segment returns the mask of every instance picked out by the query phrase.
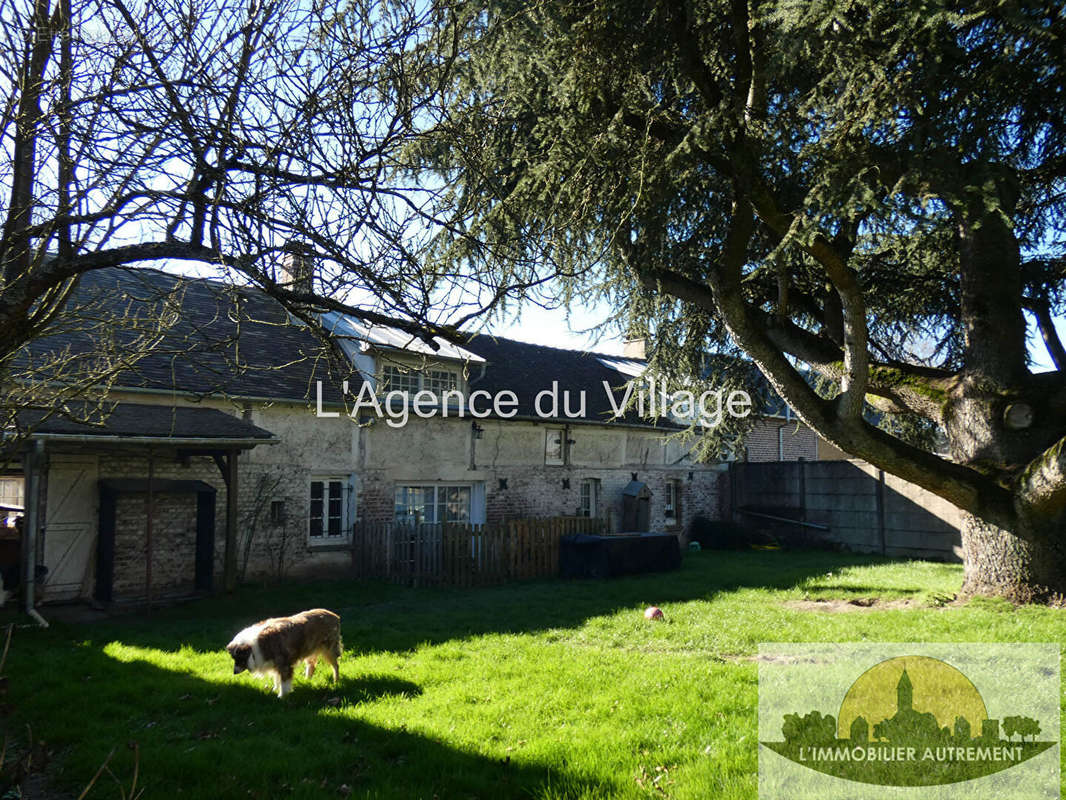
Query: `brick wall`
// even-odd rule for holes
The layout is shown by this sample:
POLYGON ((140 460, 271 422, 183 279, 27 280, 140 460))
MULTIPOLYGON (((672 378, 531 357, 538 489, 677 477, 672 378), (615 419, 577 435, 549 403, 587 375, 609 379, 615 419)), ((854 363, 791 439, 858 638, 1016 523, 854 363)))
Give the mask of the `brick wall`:
MULTIPOLYGON (((347 554, 317 552, 308 545, 307 526, 311 470, 290 466, 250 463, 242 454, 239 473, 237 547, 238 567, 249 578, 281 578, 339 569, 350 563, 347 554), (284 518, 277 523, 270 519, 270 503, 276 499, 284 502, 284 518)), ((157 495, 153 523, 153 591, 162 594, 184 591, 193 585, 194 573, 196 499, 194 493, 157 495)), ((121 494, 116 509, 116 534, 114 588, 116 597, 128 599, 143 596, 145 564, 145 494, 121 494)), ((226 531, 226 487, 212 458, 197 457, 180 461, 174 451, 160 451, 155 455, 154 474, 157 479, 201 480, 216 488, 215 550, 214 579, 217 586, 222 581, 226 531)), ((148 458, 124 453, 101 456, 100 478, 147 478, 148 458)))
MULTIPOLYGON (((177 593, 193 588, 195 574, 196 496, 191 493, 154 493, 152 583, 154 595, 177 593)), ((146 557, 146 495, 142 493, 122 493, 117 498, 115 532, 114 595, 117 600, 144 597, 146 557)), ((174 450, 160 450, 153 456, 153 475, 158 479, 199 480, 216 487, 216 548, 224 542, 225 520, 225 486, 212 459, 195 456, 182 463, 174 450)), ((102 479, 146 479, 149 471, 147 456, 139 452, 109 451, 100 455, 98 476, 102 479)), ((221 565, 221 549, 217 560, 221 565)), ((216 569, 216 579, 222 574, 216 569)))
MULTIPOLYGON (((152 564, 152 579, 153 595, 192 590, 194 582, 196 529, 196 496, 191 493, 157 493, 153 495, 152 564)), ((116 507, 114 582, 113 587, 116 599, 144 596, 147 558, 146 518, 147 494, 119 494, 116 507)))
POLYGON ((801 459, 812 461, 818 459, 818 437, 814 431, 798 420, 787 421, 783 419, 759 419, 745 440, 745 460, 750 462, 795 461, 801 459))

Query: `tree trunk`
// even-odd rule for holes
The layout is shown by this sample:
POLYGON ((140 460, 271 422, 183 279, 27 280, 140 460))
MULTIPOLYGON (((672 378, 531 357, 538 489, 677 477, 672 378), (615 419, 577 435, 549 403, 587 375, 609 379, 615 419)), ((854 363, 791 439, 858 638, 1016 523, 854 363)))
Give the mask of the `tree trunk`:
MULTIPOLYGON (((1019 506, 1014 504, 1012 517, 1003 528, 972 515, 965 515, 961 531, 965 569, 963 596, 982 595, 1000 596, 1017 603, 1061 602, 1066 594, 1066 520, 1019 513, 1019 506)), ((971 378, 960 383, 945 416, 945 428, 955 461, 993 474, 1002 485, 1009 485, 1017 475, 1018 465, 1026 464, 1062 435, 1061 416, 1040 408, 1039 398, 1017 389, 997 388, 988 382, 971 378), (1009 407, 1014 403, 1027 404, 1038 410, 1021 424, 1013 427, 1007 424, 1009 407)))
POLYGON ((1034 531, 1034 541, 1028 541, 967 514, 961 532, 965 566, 965 577, 962 596, 985 595, 999 596, 1018 603, 1046 602, 1061 603, 1066 599, 1066 541, 1062 524, 1042 526, 1034 531))

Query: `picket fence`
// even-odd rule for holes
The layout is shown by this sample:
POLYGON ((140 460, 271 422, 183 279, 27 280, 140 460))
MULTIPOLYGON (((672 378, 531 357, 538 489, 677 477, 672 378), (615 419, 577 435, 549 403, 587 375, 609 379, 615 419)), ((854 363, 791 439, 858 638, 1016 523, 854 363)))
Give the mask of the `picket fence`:
POLYGON ((352 544, 352 570, 357 577, 377 578, 412 585, 474 586, 554 576, 559 574, 559 546, 561 537, 581 533, 599 534, 604 532, 605 520, 584 517, 555 517, 540 519, 518 519, 494 525, 369 523, 361 522, 354 526, 352 544))

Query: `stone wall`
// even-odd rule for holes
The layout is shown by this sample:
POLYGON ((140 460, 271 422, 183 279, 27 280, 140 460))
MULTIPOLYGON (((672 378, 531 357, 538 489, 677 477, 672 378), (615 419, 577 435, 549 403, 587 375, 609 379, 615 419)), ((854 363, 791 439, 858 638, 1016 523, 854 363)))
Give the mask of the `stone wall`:
POLYGON ((545 464, 545 438, 549 429, 563 427, 551 422, 481 420, 481 437, 474 434, 469 420, 412 420, 404 429, 391 429, 379 422, 363 430, 359 475, 359 518, 372 522, 386 521, 393 517, 394 494, 396 486, 435 483, 484 484, 487 523, 527 517, 575 516, 580 505, 582 481, 591 479, 600 482, 597 515, 608 520, 612 529, 618 530, 622 523, 622 490, 636 475, 652 492, 650 527, 654 530, 679 530, 696 514, 715 517, 720 513, 720 467, 691 463, 681 441, 652 430, 582 425, 570 425, 565 435, 571 442, 566 464, 545 464), (667 481, 677 480, 681 496, 681 519, 664 516, 667 481))
MULTIPOLYGON (((341 547, 316 547, 309 542, 308 525, 311 480, 333 475, 349 481, 355 490, 353 516, 374 522, 393 518, 395 488, 406 484, 444 482, 484 486, 487 521, 576 514, 583 479, 599 480, 598 514, 618 530, 622 522, 622 490, 635 473, 652 491, 650 529, 681 530, 694 515, 719 516, 721 467, 692 464, 682 442, 654 430, 574 424, 565 430, 571 443, 566 465, 545 464, 545 431, 560 425, 530 421, 482 420, 480 438, 468 419, 412 420, 405 429, 390 428, 381 421, 362 427, 346 417, 323 419, 304 406, 279 404, 239 406, 222 401, 206 401, 202 404, 242 417, 278 436, 279 443, 259 446, 239 456, 237 555, 239 570, 249 578, 283 578, 342 571, 350 566, 350 554, 341 547), (667 518, 663 510, 669 480, 677 481, 680 489, 680 517, 667 518)), ((153 532, 153 592, 159 596, 186 590, 194 581, 196 498, 189 495, 157 494, 153 532)), ((144 494, 122 494, 117 508, 114 595, 119 600, 144 596, 144 494)), ((155 478, 203 481, 216 489, 214 583, 221 586, 226 532, 227 487, 212 457, 183 457, 177 450, 159 447, 153 456, 155 478)), ((100 479, 145 479, 148 475, 147 451, 144 447, 99 448, 70 445, 72 457, 88 454, 99 464, 90 482, 100 479)), ((91 523, 91 547, 86 548, 84 592, 92 593, 96 546, 96 500, 86 500, 82 516, 91 523)), ((155 396, 130 396, 130 402, 160 402, 155 396)))
MULTIPOLYGON (((478 482, 484 482, 486 493, 486 522, 493 524, 513 519, 578 515, 581 482, 588 479, 598 480, 599 495, 596 516, 607 520, 610 530, 617 532, 621 529, 623 512, 622 491, 636 473, 638 481, 646 483, 652 494, 650 528, 659 531, 680 531, 697 515, 718 519, 721 513, 721 490, 722 472, 704 468, 642 469, 638 466, 607 469, 513 465, 478 476, 478 482), (680 516, 667 517, 663 511, 669 480, 675 480, 680 490, 680 516)), ((360 475, 360 518, 370 522, 380 522, 392 519, 395 487, 407 482, 383 470, 372 470, 360 475)))

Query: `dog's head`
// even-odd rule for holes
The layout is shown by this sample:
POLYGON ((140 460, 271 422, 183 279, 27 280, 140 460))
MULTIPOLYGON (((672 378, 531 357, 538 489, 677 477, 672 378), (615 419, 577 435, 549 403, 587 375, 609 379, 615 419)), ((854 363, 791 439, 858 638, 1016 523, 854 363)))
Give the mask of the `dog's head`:
POLYGON ((227 646, 227 650, 234 661, 234 674, 238 674, 249 669, 249 660, 252 656, 252 648, 250 644, 241 642, 233 642, 227 646))

